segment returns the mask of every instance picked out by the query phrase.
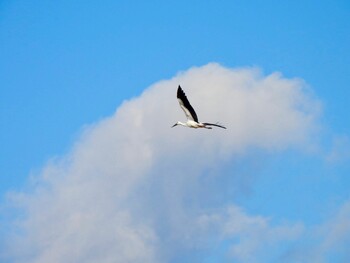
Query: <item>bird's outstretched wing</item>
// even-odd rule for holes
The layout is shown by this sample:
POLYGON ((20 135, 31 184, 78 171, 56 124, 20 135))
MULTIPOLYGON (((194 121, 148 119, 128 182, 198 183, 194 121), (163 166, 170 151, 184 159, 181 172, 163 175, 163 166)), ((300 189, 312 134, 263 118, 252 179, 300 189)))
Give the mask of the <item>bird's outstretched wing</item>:
POLYGON ((198 122, 198 118, 193 108, 190 104, 185 94, 180 85, 178 87, 177 94, 177 98, 179 102, 180 106, 184 112, 187 118, 187 119, 192 120, 196 122, 198 122))

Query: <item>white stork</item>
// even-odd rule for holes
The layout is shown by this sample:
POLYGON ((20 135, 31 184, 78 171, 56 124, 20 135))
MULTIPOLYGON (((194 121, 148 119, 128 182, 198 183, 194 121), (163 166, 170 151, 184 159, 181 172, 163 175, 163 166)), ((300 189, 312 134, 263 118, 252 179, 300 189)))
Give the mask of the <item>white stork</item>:
POLYGON ((199 122, 196 113, 193 108, 190 104, 185 94, 180 85, 179 84, 177 91, 177 98, 179 102, 180 106, 184 112, 187 118, 187 122, 185 123, 179 121, 171 127, 174 127, 178 125, 180 125, 191 128, 202 128, 211 129, 213 128, 209 126, 214 126, 226 129, 226 127, 217 124, 207 123, 203 123, 199 122))

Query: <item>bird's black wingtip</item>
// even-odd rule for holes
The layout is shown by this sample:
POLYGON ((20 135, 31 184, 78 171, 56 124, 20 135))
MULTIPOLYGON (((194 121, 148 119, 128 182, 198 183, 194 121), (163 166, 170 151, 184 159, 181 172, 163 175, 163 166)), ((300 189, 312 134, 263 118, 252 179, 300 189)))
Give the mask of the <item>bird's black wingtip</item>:
POLYGON ((185 96, 184 92, 179 84, 177 91, 177 98, 183 98, 181 97, 185 96))

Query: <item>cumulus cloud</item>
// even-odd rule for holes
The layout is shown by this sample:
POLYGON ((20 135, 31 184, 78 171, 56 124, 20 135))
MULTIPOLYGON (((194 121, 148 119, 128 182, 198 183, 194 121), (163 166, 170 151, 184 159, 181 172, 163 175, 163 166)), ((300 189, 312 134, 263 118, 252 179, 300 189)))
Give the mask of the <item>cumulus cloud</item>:
POLYGON ((230 246, 228 254, 231 259, 235 262, 271 262, 275 258, 277 253, 273 253, 273 250, 278 251, 278 248, 274 248, 276 244, 281 243, 286 244, 290 241, 296 240, 304 233, 304 226, 300 223, 292 225, 289 224, 276 226, 271 226, 270 219, 262 216, 254 216, 246 214, 239 206, 231 205, 218 213, 209 215, 204 215, 199 218, 200 225, 205 225, 204 229, 210 229, 210 227, 215 227, 216 231, 215 232, 220 234, 222 240, 236 240, 230 246), (267 254, 263 252, 269 249, 273 249, 267 254), (266 261, 265 260, 261 257, 266 257, 266 261))
POLYGON ((59 160, 54 160, 45 167, 29 193, 14 194, 16 201, 21 207, 24 216, 16 222, 16 234, 12 235, 7 247, 7 258, 17 262, 167 262, 182 261, 197 251, 210 251, 214 243, 229 242, 227 254, 241 262, 254 262, 259 256, 265 245, 272 246, 294 239, 302 233, 302 226, 298 224, 273 225, 267 217, 249 215, 224 196, 238 181, 239 174, 227 169, 238 156, 247 156, 253 147, 266 151, 279 151, 291 147, 304 148, 311 143, 310 139, 316 127, 319 104, 308 92, 303 81, 296 79, 287 79, 278 73, 265 76, 256 68, 230 69, 214 63, 181 72, 171 79, 160 81, 149 87, 138 97, 124 102, 113 115, 87 128, 68 154, 59 160), (200 121, 223 123, 229 129, 196 130, 180 127, 170 128, 176 121, 185 119, 176 99, 176 88, 180 83, 197 112, 200 121))

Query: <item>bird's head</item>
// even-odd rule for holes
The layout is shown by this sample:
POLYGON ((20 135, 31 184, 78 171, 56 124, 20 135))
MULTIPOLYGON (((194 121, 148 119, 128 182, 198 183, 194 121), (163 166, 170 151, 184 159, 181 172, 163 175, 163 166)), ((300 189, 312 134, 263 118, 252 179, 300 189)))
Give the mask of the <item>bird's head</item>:
POLYGON ((180 124, 179 122, 178 122, 174 124, 171 128, 172 128, 180 124))

